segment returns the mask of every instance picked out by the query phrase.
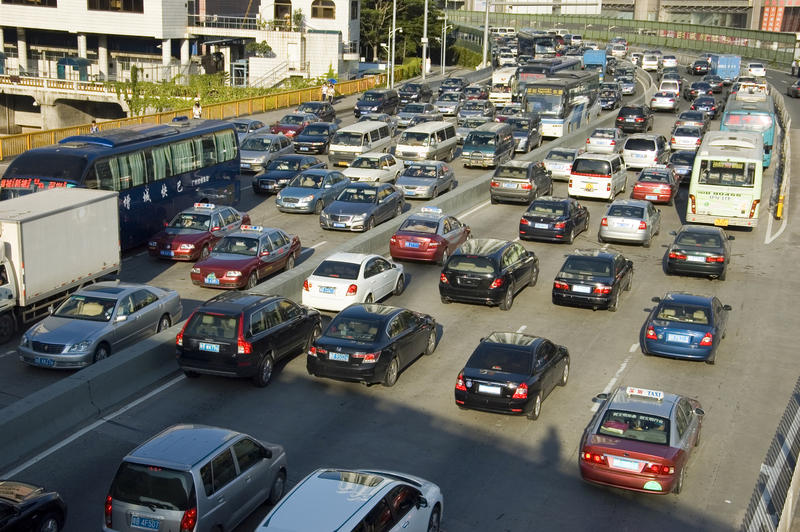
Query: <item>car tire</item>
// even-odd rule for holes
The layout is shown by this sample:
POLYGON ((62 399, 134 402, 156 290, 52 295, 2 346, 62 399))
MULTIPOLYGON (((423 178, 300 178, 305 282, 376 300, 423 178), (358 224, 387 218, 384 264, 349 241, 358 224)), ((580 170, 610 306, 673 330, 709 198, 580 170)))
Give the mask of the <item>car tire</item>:
POLYGON ((399 360, 395 355, 392 359, 387 367, 382 383, 383 387, 391 387, 395 385, 397 381, 399 373, 399 360))
POLYGON ((536 420, 540 417, 541 411, 541 405, 542 401, 541 396, 541 392, 537 392, 536 396, 534 398, 534 404, 532 409, 527 414, 528 419, 532 420, 536 420))
POLYGON ((292 269, 293 269, 295 261, 294 255, 290 255, 287 259, 287 260, 284 267, 284 271, 288 271, 292 269))
POLYGON ((725 268, 717 278, 720 281, 725 281, 726 279, 727 272, 727 268, 725 268))
POLYGON ((611 302, 608 307, 609 312, 616 312, 618 309, 619 300, 620 294, 620 290, 617 290, 617 291, 613 297, 611 302))
POLYGON ((209 245, 204 245, 202 249, 199 256, 199 260, 203 260, 207 258, 210 255, 211 251, 211 246, 209 245))
POLYGON ((396 282, 393 292, 394 295, 398 296, 402 294, 405 288, 405 283, 404 274, 400 274, 396 282))
POLYGON ((107 358, 110 356, 110 352, 109 348, 107 344, 101 343, 96 349, 93 356, 93 363, 97 363, 99 361, 107 358))
POLYGON ((446 162, 452 162, 455 158, 455 148, 451 148, 450 152, 448 154, 447 159, 446 157, 446 162))
POLYGON ((528 286, 533 287, 535 287, 538 281, 538 277, 539 273, 538 269, 532 268, 531 269, 531 276, 529 280, 528 286))
POLYGON ((494 196, 490 194, 490 202, 492 205, 500 203, 499 202, 499 200, 494 196))
POLYGON ((500 310, 505 311, 510 310, 513 304, 514 296, 514 288, 513 284, 510 284, 506 291, 503 299, 499 305, 500 310))
POLYGON ((628 281, 625 287, 625 291, 630 291, 632 288, 632 284, 634 273, 632 270, 628 278, 628 281))
POLYGON ((440 296, 441 303, 444 304, 449 304, 453 302, 449 299, 443 296, 440 296))
POLYGON ((374 219, 375 218, 371 217, 367 220, 367 222, 364 226, 363 232, 366 232, 373 228, 374 228, 375 222, 374 224, 374 219))
POLYGON ((574 225, 570 230, 570 232, 567 239, 564 241, 568 244, 572 244, 574 240, 575 236, 574 231, 574 225))
POLYGON ((651 243, 652 237, 649 236, 642 244, 644 248, 649 248, 651 247, 651 243))
POLYGON ((398 203, 395 210, 394 217, 399 217, 402 213, 403 209, 403 205, 399 202, 398 203))
POLYGON ((168 314, 164 314, 160 319, 157 326, 157 333, 163 331, 167 329, 171 326, 171 322, 170 318, 168 314))
POLYGON ((308 353, 314 342, 314 341, 320 337, 322 333, 321 328, 318 324, 314 328, 308 338, 306 343, 305 352, 308 353))
POLYGON ((605 243, 606 243, 605 239, 602 238, 598 232, 597 239, 598 243, 604 244, 605 243))
POLYGON ((365 297, 364 304, 369 304, 373 303, 374 299, 373 300, 373 295, 370 293, 365 297))
POLYGON ((426 345, 426 348, 424 352, 425 355, 432 355, 434 352, 438 344, 437 339, 436 326, 435 323, 433 329, 429 335, 428 341, 426 345))
POLYGON ((559 386, 566 386, 569 377, 570 365, 570 361, 569 357, 566 357, 566 362, 563 370, 562 375, 558 383, 559 386))
POLYGON ((0 316, 0 344, 3 344, 11 340, 16 330, 16 323, 13 316, 10 312, 8 312, 0 316))
POLYGON ((321 214, 324 208, 324 202, 321 200, 317 200, 316 204, 315 202, 314 214, 319 215, 321 214))
POLYGON ((253 381, 254 385, 260 388, 266 387, 270 382, 274 369, 274 360, 271 353, 266 353, 257 366, 257 373, 253 377, 253 381))
POLYGON ((285 493, 286 487, 286 474, 282 469, 277 475, 274 481, 272 486, 267 500, 272 507, 278 503, 285 493))
POLYGON ((246 290, 253 289, 258 283, 257 275, 254 271, 248 278, 245 288, 246 290))
POLYGON ((683 486, 685 475, 685 467, 681 467, 680 474, 679 472, 678 478, 674 487, 672 491, 673 494, 677 495, 681 493, 683 486))
POLYGON ((438 505, 434 507, 431 513, 427 529, 427 532, 440 532, 440 511, 438 505))
POLYGON ((62 529, 62 525, 64 521, 64 516, 52 512, 45 515, 41 520, 38 527, 36 528, 36 532, 58 532, 62 529))

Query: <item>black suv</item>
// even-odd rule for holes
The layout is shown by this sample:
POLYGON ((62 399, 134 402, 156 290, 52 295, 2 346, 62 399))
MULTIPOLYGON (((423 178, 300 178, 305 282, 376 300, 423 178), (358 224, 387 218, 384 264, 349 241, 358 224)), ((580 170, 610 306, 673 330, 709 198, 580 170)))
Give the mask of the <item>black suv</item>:
POLYGON ((502 201, 522 202, 528 204, 538 197, 551 194, 553 187, 551 175, 542 162, 517 160, 504 163, 496 168, 490 184, 490 198, 492 205, 502 201))
POLYGON ((637 132, 646 132, 652 130, 654 122, 654 118, 653 113, 650 107, 646 105, 629 105, 621 108, 616 119, 616 127, 621 129, 624 133, 637 132))
POLYGON ((553 304, 582 306, 594 309, 605 308, 612 312, 617 310, 621 291, 631 289, 633 276, 633 263, 618 252, 599 250, 588 250, 569 254, 555 278, 552 291, 552 300, 553 304))
POLYGON ((263 387, 269 383, 276 363, 282 359, 307 350, 321 333, 321 318, 318 311, 301 306, 288 299, 277 296, 264 296, 242 292, 228 292, 211 299, 194 311, 176 338, 177 362, 187 377, 196 377, 202 374, 251 378, 256 386, 263 387))
POLYGON ((433 94, 430 85, 426 83, 405 83, 398 91, 400 102, 404 104, 411 102, 427 103, 432 101, 433 94))
POLYGON ((461 92, 469 85, 465 78, 457 77, 449 77, 442 81, 439 87, 438 92, 439 96, 445 92, 461 92))
POLYGON ((495 239, 473 239, 465 242, 446 262, 440 275, 439 291, 442 303, 457 301, 496 305, 502 310, 510 310, 515 294, 528 285, 534 286, 538 280, 539 268, 539 260, 532 251, 527 251, 520 243, 495 239))
POLYGON ((400 104, 400 100, 397 91, 390 89, 374 89, 364 92, 359 100, 355 103, 354 114, 357 119, 363 114, 367 114, 384 113, 390 115, 396 114, 400 104))

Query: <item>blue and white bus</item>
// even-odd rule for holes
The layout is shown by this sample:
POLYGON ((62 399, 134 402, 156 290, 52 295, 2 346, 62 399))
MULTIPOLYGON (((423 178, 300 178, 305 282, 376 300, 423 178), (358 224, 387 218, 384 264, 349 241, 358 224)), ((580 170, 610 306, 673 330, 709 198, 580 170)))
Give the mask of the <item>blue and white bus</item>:
POLYGON ((535 112, 541 117, 542 137, 560 137, 584 126, 597 117, 600 112, 598 72, 566 72, 552 78, 542 78, 531 82, 526 85, 522 101, 523 109, 527 112, 535 112))
POLYGON ((66 137, 56 145, 28 150, 13 160, 0 181, 0 200, 55 187, 81 187, 117 191, 119 195, 120 244, 123 249, 129 249, 143 244, 179 212, 197 202, 236 205, 240 195, 239 173, 240 169, 239 150, 235 129, 231 123, 212 120, 192 120, 166 125, 147 124, 108 130, 96 134, 66 137))
POLYGON ((517 72, 517 92, 514 96, 514 100, 520 100, 522 94, 524 94, 526 85, 542 78, 555 77, 566 72, 578 72, 582 71, 582 62, 580 58, 576 57, 565 57, 559 58, 536 59, 518 67, 517 72))
POLYGON ((773 101, 765 91, 761 97, 748 98, 746 94, 737 93, 729 97, 720 124, 720 131, 758 133, 763 137, 763 167, 768 167, 771 162, 771 155, 776 134, 776 115, 773 101))

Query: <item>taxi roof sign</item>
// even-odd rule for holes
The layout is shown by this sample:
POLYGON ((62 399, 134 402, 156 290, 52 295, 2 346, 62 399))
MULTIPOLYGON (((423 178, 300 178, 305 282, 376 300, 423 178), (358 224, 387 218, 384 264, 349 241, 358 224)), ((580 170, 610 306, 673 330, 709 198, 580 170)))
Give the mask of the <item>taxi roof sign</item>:
POLYGON ((634 387, 628 386, 626 389, 626 395, 630 396, 634 396, 641 397, 658 400, 659 401, 663 400, 665 395, 663 391, 658 391, 634 387))
POLYGON ((437 207, 427 206, 425 206, 421 208, 420 212, 422 213, 435 214, 439 215, 443 214, 443 210, 441 208, 437 207))
POLYGON ((240 228, 243 231, 257 231, 259 232, 264 230, 263 226, 243 225, 241 225, 240 228))
POLYGON ((215 204, 207 203, 194 203, 194 208, 203 209, 214 209, 216 208, 215 204))

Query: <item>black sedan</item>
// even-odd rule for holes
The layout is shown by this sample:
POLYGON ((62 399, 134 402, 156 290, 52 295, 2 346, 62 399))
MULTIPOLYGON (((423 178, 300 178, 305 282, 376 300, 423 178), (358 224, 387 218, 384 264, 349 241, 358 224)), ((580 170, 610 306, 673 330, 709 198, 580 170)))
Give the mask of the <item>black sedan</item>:
POLYGON ((703 112, 712 120, 718 118, 723 113, 725 105, 724 101, 718 100, 712 96, 700 96, 693 101, 690 110, 703 112))
POLYGON ((671 232, 676 237, 666 253, 665 270, 668 275, 674 273, 706 276, 721 280, 725 280, 731 253, 729 241, 734 239, 734 235, 728 235, 721 227, 690 225, 685 225, 677 232, 671 232))
POLYGON ((569 254, 555 278, 552 293, 552 302, 556 304, 588 307, 594 309, 605 308, 612 312, 617 310, 622 290, 631 290, 634 269, 632 261, 626 259, 622 254, 609 250, 587 250, 569 254))
POLYGON ((336 119, 336 112, 331 103, 319 101, 304 102, 295 110, 300 113, 311 113, 317 115, 320 121, 327 122, 334 122, 336 119))
POLYGON ((611 110, 619 108, 621 106, 622 98, 621 92, 617 90, 606 90, 601 92, 600 97, 600 103, 603 110, 611 110))
POLYGON ((446 92, 461 92, 469 85, 465 78, 459 77, 449 77, 442 81, 439 87, 438 92, 440 96, 446 92))
POLYGON ((436 322, 432 316, 407 309, 375 304, 354 304, 344 309, 335 316, 322 336, 313 343, 307 354, 307 370, 310 375, 348 381, 356 381, 369 384, 380 383, 389 388, 395 384, 401 371, 423 354, 431 356, 437 345, 436 322))
POLYGON ((439 290, 442 303, 458 301, 491 305, 498 305, 501 310, 509 310, 512 306, 515 295, 526 286, 534 286, 538 280, 539 268, 539 260, 532 251, 527 251, 520 243, 495 239, 473 239, 466 242, 454 252, 445 264, 440 275, 439 290))
POLYGON ((63 529, 66 517, 67 507, 57 492, 49 491, 44 488, 25 483, 8 480, 1 480, 0 485, 0 532, 57 532, 63 529))
POLYGON ((293 148, 296 153, 309 153, 324 154, 328 152, 331 139, 338 129, 338 125, 333 122, 318 122, 307 125, 293 140, 293 148))
POLYGON ((252 186, 255 193, 268 193, 272 192, 276 193, 283 188, 295 177, 305 170, 315 168, 326 168, 327 164, 313 156, 307 155, 292 155, 291 154, 281 156, 269 162, 266 167, 263 173, 259 174, 254 178, 252 186))
POLYGON ((709 71, 709 63, 705 60, 697 60, 691 65, 687 67, 687 72, 691 74, 698 75, 706 75, 709 71))
POLYGON ((796 81, 791 85, 787 88, 787 95, 791 97, 796 98, 800 97, 800 80, 799 80, 797 81, 796 81))
POLYGON ((723 89, 723 85, 724 83, 723 79, 719 76, 714 74, 708 74, 702 78, 702 81, 709 83, 712 89, 712 93, 721 93, 723 89))
POLYGON ((685 88, 683 94, 684 99, 691 101, 700 96, 713 94, 713 89, 710 83, 703 81, 696 81, 698 82, 693 82, 690 86, 685 88))
POLYGON ((547 196, 534 200, 522 216, 519 223, 519 235, 522 240, 546 240, 560 242, 572 243, 576 235, 588 229, 590 217, 589 210, 573 198, 563 198, 547 196))
POLYGON ((569 378, 570 360, 569 353, 566 347, 554 344, 546 339, 519 333, 503 332, 494 332, 482 339, 457 377, 455 389, 455 402, 461 408, 469 408, 494 412, 514 414, 525 414, 531 421, 540 417, 542 401, 558 386, 565 386, 569 378))
POLYGON ((398 93, 401 103, 418 102, 431 102, 432 98, 432 88, 426 83, 407 83, 399 88, 398 93))

